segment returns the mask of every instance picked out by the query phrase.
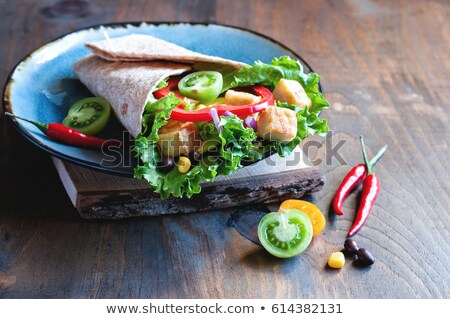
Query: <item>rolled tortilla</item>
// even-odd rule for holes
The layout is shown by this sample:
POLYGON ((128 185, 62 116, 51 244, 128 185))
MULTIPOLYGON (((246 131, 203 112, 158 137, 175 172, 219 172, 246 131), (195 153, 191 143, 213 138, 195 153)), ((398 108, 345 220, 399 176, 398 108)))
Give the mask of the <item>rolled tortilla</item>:
POLYGON ((176 63, 162 62, 142 62, 138 63, 130 62, 111 62, 90 54, 77 62, 74 66, 74 71, 80 80, 94 95, 102 97, 109 101, 117 117, 134 138, 140 133, 142 125, 142 116, 148 97, 155 87, 165 78, 172 75, 178 75, 191 69, 191 66, 176 63))
POLYGON ((190 64, 197 62, 207 62, 230 66, 238 69, 245 65, 244 63, 206 55, 191 51, 174 44, 148 35, 138 34, 133 34, 127 36, 103 40, 85 44, 94 53, 80 60, 74 65, 73 70, 80 80, 94 95, 102 97, 109 101, 117 117, 134 138, 140 133, 142 126, 142 117, 148 97, 155 87, 165 78, 191 70, 190 64))
POLYGON ((241 68, 245 63, 235 61, 207 55, 192 51, 177 45, 149 35, 139 34, 133 34, 125 36, 88 43, 85 45, 95 54, 107 60, 114 61, 143 61, 162 60, 174 62, 190 63, 201 62, 209 62, 232 66, 237 69, 241 68))

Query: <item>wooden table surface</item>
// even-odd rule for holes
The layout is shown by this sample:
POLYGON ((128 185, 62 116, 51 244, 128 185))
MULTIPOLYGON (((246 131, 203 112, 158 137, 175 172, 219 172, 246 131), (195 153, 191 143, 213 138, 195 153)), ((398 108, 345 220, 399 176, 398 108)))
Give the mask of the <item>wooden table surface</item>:
POLYGON ((450 3, 446 1, 376 1, 372 0, 316 1, 98 1, 0 1, 0 82, 4 83, 9 72, 22 57, 49 40, 81 27, 110 22, 131 21, 190 21, 218 23, 247 28, 274 38, 302 55, 323 78, 323 84, 332 107, 323 113, 333 131, 326 139, 317 139, 323 146, 309 145, 307 154, 319 164, 327 179, 324 189, 311 198, 327 216, 327 228, 300 257, 288 260, 276 260, 225 224, 230 211, 223 211, 115 221, 87 221, 79 218, 63 188, 49 156, 29 143, 1 116, 0 121, 0 297, 5 298, 254 298, 450 298, 449 174, 450 98, 450 3), (336 218, 328 207, 338 185, 351 166, 362 161, 357 138, 361 133, 365 136, 370 156, 388 142, 390 148, 375 169, 382 182, 382 190, 367 224, 356 238, 360 245, 372 251, 378 261, 369 269, 356 268, 349 262, 339 272, 325 267, 329 254, 340 249, 353 218, 359 192, 352 193, 345 206, 346 216, 336 218))

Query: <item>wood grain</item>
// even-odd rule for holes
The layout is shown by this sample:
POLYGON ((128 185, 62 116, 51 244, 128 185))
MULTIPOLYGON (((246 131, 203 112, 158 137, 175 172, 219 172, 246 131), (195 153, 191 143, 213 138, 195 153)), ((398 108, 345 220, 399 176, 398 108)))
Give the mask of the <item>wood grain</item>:
POLYGON ((150 7, 147 1, 92 1, 84 14, 77 15, 64 13, 51 14, 45 9, 56 5, 54 0, 0 2, 0 58, 0 81, 4 82, 8 73, 21 57, 42 44, 69 31, 94 24, 130 20, 216 22, 248 28, 274 38, 301 54, 323 78, 323 83, 333 107, 323 113, 334 132, 326 138, 304 144, 305 150, 326 175, 327 184, 311 198, 327 216, 328 227, 299 258, 283 261, 273 258, 226 226, 227 211, 113 221, 84 221, 78 217, 63 189, 49 157, 27 142, 0 117, 0 298, 42 297, 61 298, 209 298, 450 298, 450 244, 448 204, 450 200, 449 166, 450 106, 450 4, 446 1, 390 1, 386 0, 304 1, 153 1, 150 7), (367 224, 355 238, 360 245, 371 250, 378 261, 369 269, 357 269, 349 262, 340 272, 325 268, 328 254, 341 248, 356 209, 359 191, 353 193, 345 205, 345 216, 337 218, 329 209, 331 199, 340 181, 352 165, 362 161, 357 138, 364 134, 371 155, 388 142, 389 150, 375 168, 382 182, 382 190, 367 224), (337 147, 343 143, 335 157, 332 147, 337 147))

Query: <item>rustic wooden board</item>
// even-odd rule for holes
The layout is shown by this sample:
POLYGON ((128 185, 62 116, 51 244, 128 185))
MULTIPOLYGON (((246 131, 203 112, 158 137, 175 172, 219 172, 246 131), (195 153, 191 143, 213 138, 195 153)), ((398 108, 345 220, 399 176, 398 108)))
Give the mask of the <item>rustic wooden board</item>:
POLYGON ((81 217, 89 219, 102 218, 121 218, 141 216, 152 216, 179 213, 189 213, 224 208, 253 203, 270 203, 289 198, 298 198, 308 193, 319 191, 324 184, 325 179, 318 169, 307 164, 302 152, 299 149, 290 156, 284 158, 274 155, 260 162, 243 168, 231 176, 219 176, 214 183, 204 183, 202 193, 194 196, 190 199, 171 198, 166 200, 161 200, 158 195, 149 189, 148 185, 145 181, 103 173, 68 163, 57 158, 53 158, 56 169, 71 200, 81 217))

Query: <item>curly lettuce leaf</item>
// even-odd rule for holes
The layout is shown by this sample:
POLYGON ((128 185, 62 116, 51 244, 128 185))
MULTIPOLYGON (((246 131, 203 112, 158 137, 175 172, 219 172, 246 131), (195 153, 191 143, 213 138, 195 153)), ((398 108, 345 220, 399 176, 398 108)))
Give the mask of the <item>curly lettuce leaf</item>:
POLYGON ((319 113, 324 108, 330 105, 325 99, 319 89, 320 76, 313 72, 305 74, 302 66, 300 62, 287 56, 272 59, 271 64, 265 64, 260 61, 255 62, 252 66, 245 66, 238 70, 224 77, 224 86, 223 91, 239 86, 263 85, 273 90, 281 78, 298 81, 302 85, 312 102, 311 111, 315 113, 319 113))
POLYGON ((193 167, 185 174, 179 172, 178 168, 174 167, 170 172, 164 175, 160 181, 159 187, 157 187, 156 192, 160 193, 161 198, 165 199, 172 195, 180 198, 184 196, 189 198, 193 195, 201 192, 201 188, 200 184, 205 181, 212 182, 216 176, 218 164, 213 162, 206 164, 202 162, 198 165, 193 167))
POLYGON ((157 164, 160 160, 160 155, 158 151, 157 144, 159 139, 158 132, 159 128, 165 125, 170 117, 172 111, 181 101, 172 93, 167 96, 158 100, 148 102, 145 108, 143 119, 143 127, 141 133, 136 137, 134 151, 136 155, 141 161, 142 165, 138 165, 135 169, 134 176, 136 178, 143 178, 147 180, 151 186, 156 187, 158 184, 161 174, 156 169, 157 164))
POLYGON ((160 159, 160 157, 156 143, 150 143, 143 135, 137 139, 138 142, 135 148, 136 152, 141 155, 140 158, 143 164, 136 167, 134 177, 140 179, 145 179, 153 188, 155 192, 160 194, 161 199, 168 199, 170 196, 181 197, 185 196, 189 198, 193 195, 201 192, 201 188, 200 183, 204 181, 213 181, 217 173, 218 164, 213 162, 208 164, 202 163, 194 167, 185 174, 179 172, 178 168, 174 167, 169 173, 162 173, 157 168, 157 164, 160 159), (143 156, 143 154, 148 154, 143 156))
POLYGON ((158 150, 157 143, 159 140, 158 130, 167 123, 173 109, 175 107, 181 102, 172 93, 167 96, 158 100, 152 101, 154 100, 149 101, 145 107, 143 118, 143 127, 141 133, 136 137, 134 151, 136 155, 140 160, 140 164, 134 170, 134 177, 138 179, 146 179, 150 186, 156 189, 160 186, 163 178, 163 174, 157 170, 157 165, 161 158, 158 150))
POLYGON ((146 104, 142 122, 143 127, 141 133, 142 134, 146 134, 150 123, 151 132, 147 136, 148 141, 156 142, 159 140, 158 131, 162 126, 166 125, 169 118, 174 107, 175 107, 181 102, 180 99, 176 98, 172 92, 165 97, 158 100, 150 101, 146 104))
POLYGON ((218 165, 214 163, 207 165, 203 163, 194 167, 184 175, 175 167, 167 174, 160 172, 157 168, 158 163, 161 159, 157 144, 159 140, 158 130, 167 123, 172 111, 181 101, 172 94, 158 100, 147 103, 143 120, 143 128, 142 132, 135 140, 135 144, 134 151, 142 163, 135 168, 134 177, 140 179, 144 179, 154 188, 155 192, 159 193, 162 199, 167 199, 172 195, 178 197, 190 197, 194 194, 200 193, 201 189, 200 183, 203 181, 212 181, 217 174, 216 170, 218 165))
POLYGON ((253 142, 256 138, 256 133, 250 128, 244 128, 243 120, 235 116, 220 116, 220 131, 211 123, 199 123, 199 133, 203 141, 217 141, 218 154, 213 154, 192 168, 186 173, 182 173, 175 167, 168 173, 164 174, 157 169, 157 165, 161 158, 158 151, 157 142, 159 140, 158 129, 166 123, 172 109, 179 102, 167 100, 163 102, 167 107, 162 109, 160 104, 147 107, 146 111, 159 110, 145 115, 153 118, 153 126, 147 137, 142 134, 135 139, 135 151, 140 158, 142 164, 135 168, 135 178, 144 178, 164 200, 170 196, 181 197, 185 196, 189 198, 193 195, 201 192, 201 182, 208 181, 213 181, 216 175, 229 175, 242 167, 241 160, 247 158, 256 159, 253 142))
MULTIPOLYGON (((258 61, 252 66, 246 66, 236 72, 229 69, 224 70, 224 90, 239 86, 246 86, 259 84, 273 89, 281 78, 299 81, 312 102, 311 108, 302 108, 278 102, 278 107, 287 107, 297 112, 297 135, 290 143, 259 141, 253 129, 245 127, 242 119, 235 116, 220 116, 220 131, 212 122, 204 123, 196 123, 202 141, 215 141, 216 151, 207 153, 201 162, 195 165, 186 173, 180 173, 176 167, 166 174, 161 172, 156 168, 161 158, 157 144, 159 139, 158 130, 167 123, 173 108, 181 102, 172 94, 159 100, 152 99, 146 106, 143 118, 143 123, 142 133, 136 138, 134 150, 142 163, 135 168, 135 177, 147 180, 150 186, 164 199, 171 196, 188 198, 201 192, 201 182, 206 181, 212 182, 217 175, 228 175, 241 168, 243 160, 254 161, 262 159, 263 155, 271 150, 283 156, 290 154, 300 142, 309 135, 316 134, 322 134, 328 131, 327 121, 319 119, 318 114, 329 105, 319 90, 319 83, 320 77, 315 73, 304 74, 302 65, 297 61, 285 56, 271 60, 271 64, 265 64, 258 61)), ((205 64, 198 67, 205 68, 205 64)), ((163 80, 161 87, 165 85, 163 80)))
POLYGON ((134 178, 139 179, 145 179, 153 188, 157 188, 163 175, 157 170, 157 163, 161 160, 160 155, 158 151, 157 144, 148 140, 145 136, 139 135, 135 140, 135 144, 134 151, 137 157, 139 157, 141 164, 135 167, 134 172, 134 178))
POLYGON ((213 123, 202 123, 198 125, 198 130, 201 138, 205 141, 218 141, 219 143, 218 149, 219 161, 218 173, 221 175, 229 175, 233 173, 238 169, 242 167, 241 161, 245 158, 246 159, 255 160, 260 159, 262 155, 254 150, 254 141, 257 137, 256 133, 253 129, 244 127, 243 120, 234 115, 229 116, 221 116, 219 124, 220 129, 219 132, 213 123))
POLYGON ((303 67, 299 61, 294 60, 287 56, 281 56, 283 57, 273 59, 270 64, 266 64, 260 61, 256 61, 252 66, 245 66, 238 70, 224 77, 224 85, 223 92, 230 88, 241 86, 248 86, 258 84, 266 86, 270 89, 274 88, 280 79, 284 78, 298 81, 303 85, 307 79, 307 75, 303 72, 303 67))
MULTIPOLYGON (((285 103, 277 102, 278 107, 287 107, 297 112, 297 135, 293 140, 288 143, 284 143, 277 141, 270 142, 270 148, 281 156, 285 156, 291 153, 299 143, 309 135, 326 133, 328 129, 326 120, 322 120, 318 117, 321 111, 329 106, 319 89, 320 76, 313 72, 305 74, 301 63, 286 56, 272 59, 271 64, 265 64, 260 61, 255 62, 252 66, 245 66, 239 70, 224 77, 224 90, 238 86, 263 85, 271 89, 275 88, 281 78, 298 81, 301 84, 312 103, 310 108, 301 108, 294 106, 290 106, 285 103)), ((261 151, 261 145, 257 150, 261 151)))
POLYGON ((157 85, 154 90, 158 90, 163 88, 167 86, 168 86, 168 78, 164 78, 166 79, 161 80, 161 82, 157 84, 157 85))

